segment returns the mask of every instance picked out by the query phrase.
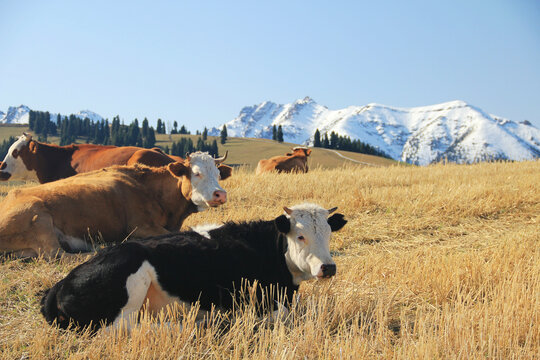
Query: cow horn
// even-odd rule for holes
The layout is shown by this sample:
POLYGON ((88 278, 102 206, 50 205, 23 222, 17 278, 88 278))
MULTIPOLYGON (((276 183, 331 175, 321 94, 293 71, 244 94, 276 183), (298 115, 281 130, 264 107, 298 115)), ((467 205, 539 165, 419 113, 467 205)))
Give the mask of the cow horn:
POLYGON ((334 207, 328 210, 329 214, 329 215, 333 213, 333 212, 337 210, 338 207, 334 207))
POLYGON ((224 156, 223 156, 219 158, 215 158, 214 160, 216 164, 217 165, 222 164, 220 163, 224 162, 227 157, 228 153, 228 150, 227 150, 224 156))
POLYGON ((32 140, 32 135, 28 133, 24 132, 23 133, 23 134, 29 142, 30 141, 32 140))
POLYGON ((289 215, 293 214, 292 213, 292 210, 285 206, 283 208, 285 212, 289 215))
POLYGON ((186 152, 185 157, 185 159, 189 161, 190 160, 190 156, 189 152, 186 152))

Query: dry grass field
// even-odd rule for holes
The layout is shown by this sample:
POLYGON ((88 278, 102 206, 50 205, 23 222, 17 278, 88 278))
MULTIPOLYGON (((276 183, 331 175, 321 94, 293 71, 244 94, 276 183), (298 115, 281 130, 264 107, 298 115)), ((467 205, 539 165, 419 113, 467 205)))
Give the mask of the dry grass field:
POLYGON ((474 165, 438 165, 426 167, 344 167, 330 170, 319 168, 307 174, 270 174, 258 176, 244 168, 236 169, 234 175, 223 183, 229 194, 229 202, 221 208, 194 215, 186 220, 186 226, 232 220, 270 219, 280 215, 282 206, 311 201, 327 207, 337 206, 350 222, 339 232, 334 233, 331 249, 338 267, 338 274, 331 280, 305 282, 300 289, 300 298, 288 319, 272 326, 255 317, 249 307, 230 315, 228 332, 223 330, 223 315, 214 314, 207 326, 195 326, 191 313, 180 317, 169 326, 161 326, 151 319, 143 318, 140 325, 130 334, 103 331, 94 336, 56 330, 46 323, 39 312, 39 292, 53 285, 87 257, 81 254, 79 261, 8 260, 0 263, 0 357, 4 359, 247 359, 297 359, 362 359, 383 358, 422 359, 538 359, 540 347, 540 161, 517 163, 486 163, 474 165))

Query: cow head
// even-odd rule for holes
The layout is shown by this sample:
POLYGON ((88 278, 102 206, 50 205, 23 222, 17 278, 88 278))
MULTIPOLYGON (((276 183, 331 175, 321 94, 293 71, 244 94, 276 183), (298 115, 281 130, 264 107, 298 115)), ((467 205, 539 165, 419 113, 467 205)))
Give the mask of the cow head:
POLYGON ((210 207, 216 207, 223 204, 227 201, 227 192, 219 185, 218 180, 223 180, 229 177, 232 172, 232 168, 226 165, 220 164, 226 159, 227 153, 223 158, 214 159, 208 153, 196 152, 186 156, 185 162, 176 162, 168 165, 168 169, 171 174, 179 179, 179 183, 183 195, 197 206, 198 211, 202 211, 210 207))
MULTIPOLYGON (((306 157, 310 155, 312 151, 311 149, 304 147, 296 147, 292 148, 293 153, 290 155, 297 155, 295 154, 306 156, 306 157)), ((288 153, 287 155, 289 155, 288 153)))
POLYGON ((30 170, 27 165, 30 157, 34 156, 37 149, 37 143, 33 142, 31 134, 24 133, 10 147, 4 159, 0 164, 0 180, 6 181, 11 179, 26 180, 38 180, 38 178, 35 170, 30 170))
POLYGON ((287 265, 293 276, 294 283, 298 285, 301 281, 316 278, 328 278, 336 274, 336 266, 330 254, 329 247, 331 232, 341 229, 347 222, 342 214, 337 214, 327 217, 338 208, 327 210, 317 205, 306 203, 289 208, 284 207, 286 214, 275 219, 276 228, 287 237, 287 249, 285 255, 287 265))

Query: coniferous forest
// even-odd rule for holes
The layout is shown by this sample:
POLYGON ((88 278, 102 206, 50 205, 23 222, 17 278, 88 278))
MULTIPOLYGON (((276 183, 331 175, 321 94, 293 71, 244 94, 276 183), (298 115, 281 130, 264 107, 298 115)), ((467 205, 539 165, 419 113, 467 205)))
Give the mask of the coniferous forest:
POLYGON ((322 138, 318 128, 315 132, 313 146, 331 149, 348 151, 390 158, 390 157, 383 152, 372 146, 361 141, 356 139, 352 140, 347 136, 341 136, 333 131, 330 133, 330 137, 326 132, 322 138))
MULTIPOLYGON (((39 141, 47 142, 48 135, 60 136, 60 145, 73 144, 78 137, 86 138, 86 143, 121 146, 135 146, 147 148, 156 147, 156 134, 166 134, 165 124, 161 119, 157 119, 157 130, 149 125, 149 121, 145 118, 140 125, 138 119, 134 119, 129 125, 125 125, 118 116, 113 117, 111 124, 107 119, 95 122, 87 118, 82 119, 74 115, 65 116, 57 115, 55 119, 51 119, 50 112, 30 111, 29 118, 29 127, 37 137, 39 141)), ((173 143, 171 149, 167 146, 163 149, 166 153, 183 157, 187 153, 198 151, 206 151, 213 155, 218 156, 218 149, 216 140, 207 142, 200 136, 195 144, 191 138, 183 138, 173 143)), ((178 131, 178 125, 175 120, 174 126, 171 130, 171 134, 191 134, 183 124, 178 131)), ((0 144, 0 156, 4 156, 14 139, 10 139, 4 144, 0 144)))

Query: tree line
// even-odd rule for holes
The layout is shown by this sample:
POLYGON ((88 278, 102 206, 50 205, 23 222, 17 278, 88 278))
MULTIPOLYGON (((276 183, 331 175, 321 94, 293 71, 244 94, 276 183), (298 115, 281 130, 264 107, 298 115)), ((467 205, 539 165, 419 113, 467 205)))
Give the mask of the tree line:
POLYGON ((322 137, 320 132, 317 128, 314 134, 314 139, 313 146, 318 147, 348 151, 379 156, 383 157, 390 158, 390 157, 380 150, 375 147, 365 143, 357 139, 352 140, 347 136, 341 136, 333 131, 330 133, 330 137, 326 132, 322 137))
MULTIPOLYGON (((147 148, 155 147, 156 140, 156 134, 166 134, 165 122, 158 118, 156 130, 150 126, 148 119, 144 118, 140 127, 138 119, 134 119, 129 125, 124 125, 119 116, 115 116, 110 124, 108 120, 94 121, 88 118, 83 119, 74 115, 65 116, 57 115, 55 122, 51 121, 50 112, 30 111, 29 118, 29 126, 40 141, 46 142, 49 135, 60 136, 60 145, 73 144, 78 137, 86 137, 87 143, 121 146, 135 146, 147 148)), ((171 147, 165 145, 164 152, 169 154, 184 157, 186 153, 197 151, 209 152, 210 155, 218 156, 218 148, 217 141, 208 142, 208 130, 206 126, 201 134, 198 130, 196 135, 201 135, 194 144, 192 138, 183 138, 173 143, 171 147)), ((171 129, 171 134, 178 134, 191 135, 190 131, 183 125, 178 128, 178 124, 175 120, 171 129)), ((221 134, 221 143, 224 144, 228 139, 225 125, 221 134)), ((9 148, 12 142, 8 144, 4 141, 1 150, 6 146, 5 153, 9 148)))

